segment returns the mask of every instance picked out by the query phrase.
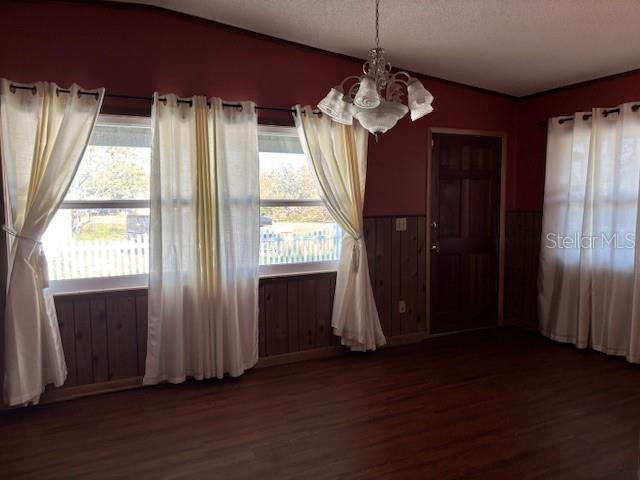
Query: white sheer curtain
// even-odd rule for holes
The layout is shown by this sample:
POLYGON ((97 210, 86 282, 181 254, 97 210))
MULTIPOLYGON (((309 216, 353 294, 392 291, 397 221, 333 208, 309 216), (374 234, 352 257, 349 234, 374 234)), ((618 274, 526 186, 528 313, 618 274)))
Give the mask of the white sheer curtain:
POLYGON ((39 241, 68 190, 88 142, 103 100, 104 89, 92 91, 93 95, 79 95, 80 87, 72 85, 69 93, 58 92, 58 86, 52 83, 37 83, 29 89, 15 89, 7 79, 0 81, 0 111, 3 179, 8 250, 8 274, 5 315, 5 363, 4 400, 9 405, 37 403, 47 384, 63 385, 67 373, 53 299, 49 292, 45 258, 39 241))
POLYGON ((175 95, 162 96, 162 101, 156 93, 152 116, 154 132, 151 177, 151 210, 148 350, 144 383, 151 384, 165 381, 179 383, 190 377, 197 379, 239 375, 256 363, 258 356, 259 183, 257 135, 257 118, 253 103, 243 101, 240 108, 224 108, 220 99, 210 99, 210 108, 205 97, 191 97, 191 103, 179 103, 175 95))
POLYGON ((640 252, 636 240, 638 228, 638 204, 640 196, 640 112, 633 111, 633 103, 620 106, 620 113, 608 113, 603 109, 575 113, 575 121, 563 121, 557 118, 549 120, 542 243, 539 277, 539 299, 540 331, 554 340, 572 343, 581 348, 589 347, 609 354, 625 356, 631 362, 640 363, 640 252))
POLYGON ((323 199, 329 211, 345 232, 337 274, 332 317, 333 334, 341 337, 342 344, 356 351, 374 350, 386 342, 381 326, 372 290, 368 268, 366 247, 363 236, 363 207, 366 178, 368 134, 356 120, 353 125, 344 125, 331 121, 328 117, 313 114, 311 108, 297 106, 294 118, 304 152, 311 163, 317 177, 323 199))

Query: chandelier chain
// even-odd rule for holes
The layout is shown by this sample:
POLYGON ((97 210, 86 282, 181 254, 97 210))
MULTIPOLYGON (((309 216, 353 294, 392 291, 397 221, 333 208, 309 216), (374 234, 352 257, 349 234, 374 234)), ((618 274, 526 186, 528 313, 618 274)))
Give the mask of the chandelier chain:
POLYGON ((376 9, 375 11, 376 15, 375 19, 376 29, 375 38, 376 44, 376 48, 380 48, 379 33, 379 8, 380 0, 376 0, 376 9))

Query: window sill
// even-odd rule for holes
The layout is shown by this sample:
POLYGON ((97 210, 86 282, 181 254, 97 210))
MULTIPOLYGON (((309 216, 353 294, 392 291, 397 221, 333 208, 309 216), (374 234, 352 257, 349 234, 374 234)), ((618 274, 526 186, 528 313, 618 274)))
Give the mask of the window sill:
POLYGON ((328 273, 336 273, 338 266, 338 261, 328 261, 326 262, 314 262, 294 264, 261 265, 259 268, 259 276, 261 279, 266 278, 274 278, 283 277, 328 273))
MULTIPOLYGON (((92 278, 61 280, 51 280, 50 293, 56 297, 68 295, 93 294, 109 292, 148 289, 148 274, 92 278)), ((296 264, 284 264, 263 266, 259 266, 259 278, 262 279, 330 273, 336 273, 338 265, 338 261, 315 262, 296 264)))
POLYGON ((121 290, 148 289, 148 274, 141 274, 139 275, 134 275, 106 277, 60 280, 50 281, 50 293, 55 296, 111 292, 121 290))

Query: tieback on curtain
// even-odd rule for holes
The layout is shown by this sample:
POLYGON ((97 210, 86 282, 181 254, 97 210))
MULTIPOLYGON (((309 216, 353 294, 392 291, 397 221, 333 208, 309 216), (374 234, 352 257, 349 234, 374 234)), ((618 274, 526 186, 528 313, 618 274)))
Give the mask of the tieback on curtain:
POLYGON ((41 276, 40 280, 42 288, 48 288, 49 286, 48 264, 44 252, 41 241, 32 238, 18 233, 18 232, 7 224, 2 225, 2 230, 19 240, 33 243, 33 247, 29 254, 29 256, 33 255, 34 250, 37 255, 37 263, 41 276))
POLYGON ((353 273, 357 273, 359 269, 360 259, 360 242, 364 236, 358 235, 356 236, 352 236, 354 242, 352 250, 352 263, 353 273))
POLYGON ((29 241, 35 244, 36 245, 41 245, 42 243, 41 241, 33 239, 33 238, 19 234, 11 227, 5 224, 6 225, 2 225, 2 230, 3 230, 10 235, 21 240, 29 241))

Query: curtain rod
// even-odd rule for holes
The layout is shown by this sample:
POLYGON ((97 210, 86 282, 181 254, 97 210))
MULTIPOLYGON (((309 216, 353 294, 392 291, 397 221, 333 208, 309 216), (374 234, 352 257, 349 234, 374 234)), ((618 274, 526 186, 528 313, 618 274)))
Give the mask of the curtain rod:
MULTIPOLYGON (((612 113, 620 113, 620 108, 605 109, 602 113, 605 118, 612 113)), ((562 124, 566 122, 575 120, 575 115, 571 115, 559 119, 558 123, 562 124)), ((636 104, 631 106, 632 112, 636 112, 640 110, 640 104, 636 104)), ((582 116, 583 120, 586 120, 592 117, 592 113, 587 113, 582 116)), ((541 121, 537 124, 542 127, 547 126, 547 121, 541 121)))
MULTIPOLYGON (((121 99, 140 100, 153 102, 154 97, 148 96, 141 96, 105 93, 105 97, 121 99)), ((295 109, 283 107, 274 107, 256 106, 255 109, 257 110, 286 112, 295 113, 295 109)), ((9 89, 31 90, 35 95, 36 91, 36 86, 23 86, 11 84, 9 89)), ((78 95, 90 95, 98 98, 99 93, 79 90, 78 95)), ((223 107, 242 108, 242 105, 238 103, 222 103, 223 107)), ((192 100, 188 99, 178 99, 177 103, 192 105, 192 100)), ((70 90, 66 89, 58 88, 56 93, 70 93, 70 90)), ((166 96, 158 99, 166 103, 166 96)), ((314 110, 313 114, 321 114, 321 112, 314 110)), ((212 105, 208 101, 207 105, 212 105)))

